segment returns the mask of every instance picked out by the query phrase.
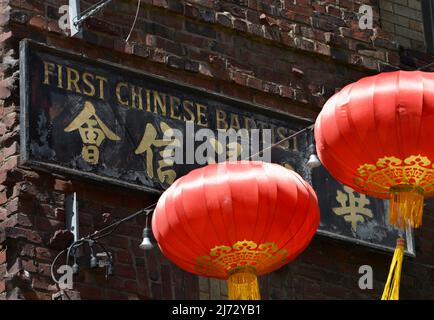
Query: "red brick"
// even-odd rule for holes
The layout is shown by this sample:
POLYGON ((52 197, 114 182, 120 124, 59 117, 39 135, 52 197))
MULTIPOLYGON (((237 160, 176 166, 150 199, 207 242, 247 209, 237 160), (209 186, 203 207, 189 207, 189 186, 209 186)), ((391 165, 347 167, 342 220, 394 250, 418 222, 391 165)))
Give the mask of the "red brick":
POLYGON ((8 98, 11 94, 8 82, 5 80, 1 80, 0 83, 0 99, 4 99, 8 98))
POLYGON ((16 167, 17 167, 18 163, 18 156, 12 156, 8 158, 10 159, 5 160, 1 168, 2 171, 8 171, 16 167))
POLYGON ((0 43, 2 43, 10 39, 12 35, 12 32, 10 31, 8 32, 4 32, 0 34, 0 43))
POLYGON ((42 16, 39 15, 32 17, 29 22, 29 25, 33 26, 37 28, 43 29, 47 29, 47 20, 42 16))
POLYGON ((118 292, 120 291, 115 291, 109 290, 107 293, 107 299, 116 300, 128 300, 129 296, 126 294, 118 292))
POLYGON ((17 198, 10 199, 7 204, 6 206, 7 212, 8 210, 8 215, 10 215, 18 211, 19 209, 20 202, 18 198, 16 197, 17 198))
POLYGON ((54 190, 56 190, 66 192, 70 192, 72 189, 72 185, 70 181, 66 181, 58 179, 55 179, 54 190))
POLYGON ((133 292, 138 292, 138 288, 137 283, 136 281, 125 281, 124 286, 125 291, 131 292, 135 293, 133 292))
POLYGON ((132 263, 132 259, 131 255, 128 251, 124 250, 120 250, 116 251, 116 261, 121 262, 119 263, 124 263, 128 264, 132 263))
POLYGON ((152 0, 152 4, 156 6, 167 8, 168 7, 168 3, 167 0, 152 0))
POLYGON ((18 239, 23 239, 33 243, 40 244, 42 243, 42 238, 40 234, 39 235, 37 231, 27 230, 22 228, 14 227, 8 227, 5 229, 5 233, 7 238, 18 239))
POLYGON ((7 210, 4 208, 0 208, 0 223, 6 219, 7 217, 7 210))
POLYGON ((74 290, 79 291, 81 299, 102 299, 104 298, 102 289, 101 288, 81 283, 75 283, 74 286, 74 290))
POLYGON ((0 264, 2 264, 6 262, 6 251, 7 250, 3 249, 1 250, 0 251, 0 264))
POLYGON ((137 276, 135 271, 134 268, 131 267, 131 265, 126 265, 116 264, 115 269, 115 271, 116 275, 125 278, 132 279, 136 279, 136 275, 137 276))
POLYGON ((154 282, 151 284, 151 288, 152 298, 154 299, 161 300, 163 299, 162 292, 161 284, 159 284, 154 282))
MULTIPOLYGON (((30 258, 24 257, 26 258, 21 258, 17 259, 17 262, 13 269, 21 272, 22 270, 27 271, 31 273, 36 273, 38 272, 37 263, 30 258)), ((12 272, 10 270, 7 272, 13 273, 16 271, 12 272)))
POLYGON ((170 267, 166 265, 161 265, 161 273, 162 291, 163 299, 168 300, 169 300, 173 299, 172 290, 172 282, 171 278, 170 267))
POLYGON ((48 219, 44 217, 39 216, 35 216, 36 224, 36 228, 41 231, 52 231, 60 229, 65 228, 65 221, 59 221, 51 219, 48 219))
POLYGON ((6 190, 5 190, 1 192, 0 193, 0 205, 1 205, 7 202, 8 199, 7 196, 6 190))
POLYGON ((42 247, 36 247, 35 249, 35 253, 36 259, 41 260, 48 261, 52 261, 54 258, 58 253, 59 252, 55 251, 42 247))
POLYGON ((19 256, 23 256, 31 258, 35 257, 35 246, 30 244, 27 244, 27 243, 23 245, 19 254, 21 255, 19 256))

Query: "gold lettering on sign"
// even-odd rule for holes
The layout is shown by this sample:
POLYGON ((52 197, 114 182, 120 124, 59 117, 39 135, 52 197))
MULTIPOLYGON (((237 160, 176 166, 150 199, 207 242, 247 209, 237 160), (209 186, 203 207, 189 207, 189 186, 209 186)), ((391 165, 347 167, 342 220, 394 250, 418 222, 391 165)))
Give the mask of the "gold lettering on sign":
MULTIPOLYGON (((226 160, 231 160, 240 159, 243 150, 242 145, 238 142, 234 141, 226 144, 225 143, 226 149, 226 160)), ((210 143, 213 149, 215 154, 219 155, 223 154, 224 150, 224 145, 220 142, 214 138, 210 138, 210 143)), ((209 157, 208 157, 207 161, 210 165, 210 163, 215 163, 214 155, 209 157)))
POLYGON ((62 65, 58 65, 57 67, 58 71, 57 72, 58 74, 57 79, 58 77, 57 86, 59 88, 63 88, 63 80, 62 76, 63 72, 63 67, 62 65))
POLYGON ((105 93, 104 88, 107 83, 107 78, 97 75, 96 74, 95 79, 99 81, 99 93, 100 93, 99 97, 101 100, 105 100, 105 93))
POLYGON ((128 98, 127 100, 125 100, 121 97, 123 96, 121 89, 122 91, 122 87, 123 88, 127 89, 128 88, 127 84, 123 82, 119 82, 116 86, 116 95, 118 102, 122 105, 128 106, 129 104, 128 98))
POLYGON ((216 111, 216 128, 219 129, 227 129, 228 127, 227 121, 226 120, 227 116, 225 112, 225 111, 218 109, 216 111))
POLYGON ((254 129, 256 128, 256 124, 253 118, 249 117, 244 117, 244 128, 248 129, 246 130, 254 129))
MULTIPOLYGON (((276 130, 277 136, 279 141, 283 140, 287 138, 289 134, 286 128, 280 127, 279 126, 276 130)), ((289 142, 290 141, 286 140, 282 142, 278 145, 285 149, 288 148, 289 148, 289 142)))
POLYGON ((161 111, 161 115, 166 116, 166 95, 162 94, 161 93, 161 97, 159 92, 154 90, 153 92, 154 100, 154 113, 157 114, 158 114, 158 107, 161 111))
POLYGON ((146 89, 146 110, 147 112, 151 112, 151 93, 149 89, 146 89))
POLYGON ((66 132, 70 132, 78 130, 83 143, 82 152, 82 156, 85 161, 91 164, 97 164, 99 161, 99 155, 100 153, 99 148, 105 138, 114 141, 119 141, 120 137, 118 136, 108 128, 98 116, 92 103, 86 100, 83 110, 78 115, 64 130, 66 132))
POLYGON ((337 190, 337 194, 336 199, 341 206, 333 209, 334 213, 339 216, 342 216, 346 221, 351 223, 351 227, 353 231, 356 231, 358 222, 364 222, 366 218, 373 218, 373 214, 371 209, 365 207, 371 203, 364 194, 359 194, 354 190, 347 186, 343 186, 344 192, 337 190))
POLYGON ((95 77, 91 74, 87 72, 86 71, 83 75, 83 81, 87 88, 83 89, 83 93, 88 96, 93 97, 95 94, 95 87, 92 82, 92 81, 94 78, 95 77))
POLYGON ((187 113, 188 117, 184 116, 184 120, 187 122, 193 122, 195 121, 195 117, 194 112, 190 109, 194 107, 193 102, 192 102, 188 100, 184 100, 183 103, 183 107, 185 112, 187 113))
POLYGON ((102 100, 106 100, 106 88, 108 84, 107 78, 100 75, 90 73, 85 71, 83 72, 71 67, 53 63, 51 62, 43 61, 44 66, 43 71, 43 84, 49 86, 56 85, 58 89, 62 89, 73 93, 82 94, 91 97, 97 98, 102 100))
POLYGON ((206 118, 206 114, 207 106, 205 105, 200 104, 196 104, 197 110, 197 125, 201 126, 208 127, 207 119, 206 118))
POLYGON ((54 75, 54 71, 55 67, 54 63, 51 63, 44 61, 44 79, 43 84, 50 85, 50 76, 54 75))
POLYGON ((231 114, 230 121, 230 128, 237 130, 241 129, 239 118, 240 117, 236 114, 231 114))
POLYGON ((66 90, 69 91, 73 91, 73 87, 74 87, 74 91, 78 93, 82 93, 81 92, 78 85, 79 77, 79 72, 72 68, 68 67, 66 68, 67 74, 67 86, 66 90))
POLYGON ((170 96, 170 118, 177 120, 181 120, 181 116, 179 114, 179 107, 181 103, 181 99, 177 97, 174 96, 170 96))
POLYGON ((131 101, 132 107, 133 108, 139 108, 137 109, 143 110, 143 106, 142 91, 143 90, 141 87, 137 86, 137 87, 133 85, 131 88, 131 97, 132 103, 131 101), (138 105, 137 106, 136 101, 138 101, 138 105))
MULTIPOLYGON (((158 133, 155 127, 150 123, 146 124, 145 132, 134 154, 140 154, 145 153, 146 157, 146 172, 149 177, 154 178, 154 153, 152 147, 156 147, 158 148, 170 146, 181 146, 181 141, 173 137, 171 133, 172 128, 169 125, 162 121, 160 124, 161 131, 174 139, 161 139, 157 138, 158 133)), ((174 160, 170 157, 173 157, 175 151, 168 152, 163 149, 163 150, 159 152, 160 160, 156 161, 158 165, 157 170, 157 174, 158 180, 162 183, 172 184, 176 178, 176 172, 173 168, 174 160), (166 169, 171 167, 173 169, 166 169)))

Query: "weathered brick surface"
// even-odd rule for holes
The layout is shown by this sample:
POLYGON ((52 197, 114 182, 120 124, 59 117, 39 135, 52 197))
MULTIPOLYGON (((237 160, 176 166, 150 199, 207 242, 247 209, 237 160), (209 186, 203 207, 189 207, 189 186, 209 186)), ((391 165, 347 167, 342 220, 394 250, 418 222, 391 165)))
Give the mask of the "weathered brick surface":
MULTIPOLYGON (((9 0, 0 2, 0 53, 2 60, 0 74, 0 299, 51 299, 58 291, 50 278, 49 265, 55 255, 71 241, 71 234, 65 230, 64 200, 66 194, 76 191, 80 202, 80 228, 83 236, 156 201, 155 197, 116 187, 95 185, 63 176, 35 171, 19 165, 19 100, 17 79, 18 43, 22 38, 29 38, 94 58, 103 59, 264 106, 309 119, 314 119, 325 101, 339 88, 363 76, 401 65, 407 68, 414 68, 429 62, 432 58, 420 52, 409 50, 398 51, 393 32, 396 26, 404 27, 413 32, 421 32, 420 26, 411 17, 404 15, 395 22, 381 15, 378 1, 325 0, 321 1, 215 1, 207 0, 185 1, 143 1, 137 24, 129 42, 124 42, 134 18, 136 1, 114 1, 104 11, 85 22, 84 39, 72 39, 58 26, 59 8, 66 0, 28 1, 9 0), (374 7, 374 30, 358 30, 358 8, 363 3, 374 7)), ((145 253, 138 249, 144 218, 139 217, 120 227, 103 241, 115 259, 115 275, 106 281, 102 270, 82 270, 75 280, 74 290, 68 293, 70 299, 217 299, 228 296, 225 282, 197 277, 181 270, 164 258, 158 248, 145 253)), ((269 299, 378 298, 386 277, 391 256, 375 250, 316 236, 311 245, 296 261, 276 272, 260 279, 263 297, 269 299), (358 287, 358 266, 368 264, 374 267, 374 290, 361 291, 358 287)), ((434 204, 428 201, 423 226, 416 234, 417 259, 406 258, 402 283, 402 297, 407 298, 434 298, 433 274, 434 204)), ((394 13, 396 1, 384 1, 383 9, 394 13)), ((408 6, 417 11, 414 1, 408 0, 408 6)))
POLYGON ((386 31, 394 35, 397 43, 402 46, 409 49, 414 49, 424 51, 426 48, 425 40, 423 30, 423 26, 421 0, 384 0, 379 1, 381 21, 382 28, 386 31))

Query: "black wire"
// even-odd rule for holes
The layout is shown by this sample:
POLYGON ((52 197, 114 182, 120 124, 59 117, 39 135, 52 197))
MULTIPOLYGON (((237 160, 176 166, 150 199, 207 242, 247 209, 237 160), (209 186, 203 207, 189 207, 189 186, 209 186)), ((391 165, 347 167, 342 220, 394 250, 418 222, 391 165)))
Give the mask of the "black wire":
MULTIPOLYGON (((86 242, 93 241, 103 249, 109 257, 111 256, 105 247, 100 243, 96 241, 113 233, 119 225, 136 217, 142 214, 146 214, 146 221, 145 228, 148 224, 149 215, 153 212, 152 208, 154 208, 157 204, 157 202, 150 205, 145 208, 135 212, 124 218, 120 220, 115 222, 108 226, 96 231, 93 233, 73 242, 69 247, 63 250, 56 256, 51 265, 50 269, 52 278, 54 282, 58 284, 58 280, 54 277, 54 266, 57 261, 61 255, 67 252, 66 263, 67 265, 69 262, 69 257, 72 249, 78 250, 76 248, 86 242), (105 233, 102 233, 107 230, 109 230, 105 233)), ((311 125, 291 135, 260 151, 256 154, 249 157, 249 159, 254 156, 261 153, 269 148, 272 148, 280 144, 285 141, 298 135, 313 127, 313 125, 311 125)))
POLYGON ((151 211, 152 212, 151 208, 155 207, 157 203, 154 203, 149 206, 134 213, 118 221, 117 221, 110 225, 84 238, 96 240, 103 238, 114 232, 118 226, 124 222, 128 221, 142 214, 146 213, 146 215, 149 215, 151 211), (104 234, 100 235, 98 234, 106 230, 110 230, 104 234))
POLYGON ((431 62, 421 67, 417 68, 417 70, 422 70, 433 65, 434 65, 434 61, 432 62, 431 62))
POLYGON ((289 136, 282 139, 268 147, 264 148, 258 152, 248 157, 246 160, 249 160, 258 155, 259 155, 266 150, 271 149, 290 139, 295 137, 304 132, 312 128, 313 128, 314 124, 311 125, 300 130, 294 133, 289 136))

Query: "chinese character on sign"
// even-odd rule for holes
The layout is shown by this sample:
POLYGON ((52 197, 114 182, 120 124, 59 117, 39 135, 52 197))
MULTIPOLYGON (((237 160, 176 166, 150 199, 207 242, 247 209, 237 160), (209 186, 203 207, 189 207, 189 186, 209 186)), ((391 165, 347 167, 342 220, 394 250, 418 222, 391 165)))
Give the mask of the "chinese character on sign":
MULTIPOLYGON (((221 155, 225 152, 224 148, 226 147, 226 158, 225 160, 235 161, 239 158, 242 153, 243 148, 241 144, 237 142, 230 142, 224 145, 224 144, 214 138, 210 139, 211 146, 214 151, 217 155, 221 155)), ((215 163, 215 158, 211 156, 207 159, 207 164, 215 163)))
POLYGON ((364 207, 370 204, 369 198, 368 200, 365 195, 356 193, 352 188, 345 186, 343 188, 345 193, 337 189, 337 194, 336 199, 341 206, 333 209, 334 213, 339 216, 343 216, 346 221, 351 223, 351 227, 353 231, 356 231, 358 222, 364 222, 365 218, 372 218, 373 216, 371 209, 364 207))
MULTIPOLYGON (((146 167, 147 175, 152 178, 154 177, 154 168, 153 163, 154 155, 152 147, 165 147, 169 146, 176 147, 181 147, 181 141, 172 134, 173 129, 169 125, 164 122, 160 122, 160 127, 164 135, 163 139, 157 139, 157 131, 153 125, 149 123, 146 125, 145 132, 134 154, 139 154, 146 153, 146 167), (169 139, 166 137, 172 137, 169 139)), ((158 161, 157 176, 161 183, 172 184, 176 178, 176 172, 172 169, 165 169, 168 167, 172 167, 174 163, 175 149, 171 148, 166 148, 158 153, 162 159, 158 161)))
POLYGON ((85 161, 91 164, 97 164, 99 160, 99 148, 105 138, 114 141, 119 141, 120 137, 118 136, 107 127, 97 115, 94 107, 91 102, 86 101, 83 109, 78 115, 64 130, 66 132, 70 132, 78 130, 83 143, 82 152, 82 156, 85 161))

